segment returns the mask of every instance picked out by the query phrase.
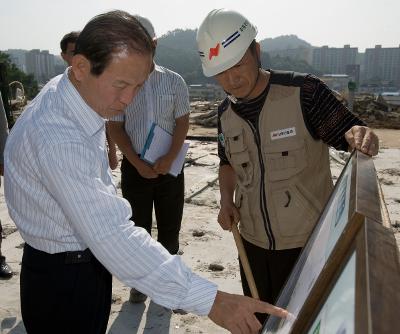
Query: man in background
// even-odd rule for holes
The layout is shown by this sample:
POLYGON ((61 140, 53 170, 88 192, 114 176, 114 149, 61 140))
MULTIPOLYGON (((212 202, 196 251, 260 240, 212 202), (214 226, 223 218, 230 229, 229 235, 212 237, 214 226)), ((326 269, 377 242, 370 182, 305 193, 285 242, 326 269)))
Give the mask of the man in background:
POLYGON ((79 35, 79 31, 72 31, 64 36, 60 42, 61 54, 61 56, 68 66, 71 66, 72 58, 74 54, 76 39, 77 41, 79 35))
MULTIPOLYGON (((1 93, 0 94, 0 175, 3 176, 4 168, 4 160, 3 153, 7 138, 8 134, 8 128, 6 116, 2 98, 1 93)), ((8 279, 12 277, 13 273, 9 265, 7 264, 6 259, 2 254, 1 250, 2 236, 2 226, 0 220, 0 278, 4 279, 8 279)), ((1 177, 0 179, 0 186, 1 184, 1 177)))
MULTIPOLYGON (((188 89, 182 77, 178 74, 153 62, 149 77, 135 98, 122 115, 113 118, 109 125, 112 137, 124 155, 121 166, 121 187, 123 196, 128 200, 132 208, 132 219, 136 225, 145 228, 151 235, 153 204, 156 218, 158 234, 157 239, 171 254, 177 254, 179 247, 179 238, 184 202, 184 174, 183 169, 176 177, 168 174, 172 163, 179 152, 185 139, 189 125, 189 106, 188 89), (172 135, 172 143, 169 151, 152 166, 145 162, 140 157, 152 124, 156 124, 172 135)), ((136 15, 137 19, 144 27, 152 39, 154 47, 154 55, 157 42, 154 28, 150 21, 146 18, 136 15)), ((143 302, 147 296, 135 289, 130 290, 130 301, 134 303, 143 302)))

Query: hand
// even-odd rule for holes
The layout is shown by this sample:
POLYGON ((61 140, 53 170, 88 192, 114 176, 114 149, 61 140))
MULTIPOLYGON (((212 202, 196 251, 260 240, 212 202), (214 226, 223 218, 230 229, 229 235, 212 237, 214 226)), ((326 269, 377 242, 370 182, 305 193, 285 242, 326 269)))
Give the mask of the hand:
POLYGON ((108 153, 109 165, 112 170, 116 169, 118 165, 118 160, 114 147, 114 150, 109 149, 108 153))
POLYGON ((288 312, 285 310, 262 301, 243 296, 230 294, 224 292, 218 291, 214 303, 208 316, 214 322, 218 325, 228 330, 234 334, 258 333, 262 326, 253 313, 266 313, 283 318, 287 316, 288 312))
POLYGON ((135 167, 141 176, 148 179, 157 178, 158 176, 158 175, 150 165, 149 165, 145 162, 141 160, 137 163, 135 167))
POLYGON ((106 122, 106 140, 108 148, 108 155, 109 165, 112 170, 114 170, 118 165, 118 161, 117 154, 116 145, 114 141, 111 137, 109 133, 110 131, 110 126, 108 122, 106 122))
POLYGON ((363 126, 354 126, 345 133, 345 138, 352 149, 356 149, 362 152, 371 156, 377 155, 379 148, 379 141, 377 136, 370 128, 363 126))
POLYGON ((170 155, 166 155, 159 158, 154 165, 153 168, 156 173, 164 175, 168 173, 170 169, 174 159, 169 156, 170 155))
POLYGON ((225 204, 221 203, 221 208, 219 212, 217 220, 220 225, 224 230, 229 230, 230 232, 232 228, 232 224, 238 224, 238 223, 240 219, 240 215, 239 211, 233 203, 232 202, 228 204, 225 204))

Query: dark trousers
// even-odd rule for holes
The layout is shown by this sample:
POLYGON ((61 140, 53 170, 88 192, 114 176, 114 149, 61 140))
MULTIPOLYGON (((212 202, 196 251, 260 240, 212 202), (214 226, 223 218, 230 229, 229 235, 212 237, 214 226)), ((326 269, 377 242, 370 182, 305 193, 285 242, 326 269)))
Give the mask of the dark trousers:
POLYGON ((149 234, 151 234, 152 220, 153 202, 157 222, 158 236, 157 240, 172 254, 176 254, 179 249, 179 234, 183 212, 184 200, 184 175, 183 171, 176 177, 169 175, 160 175, 154 179, 147 179, 142 177, 138 172, 135 167, 130 164, 128 160, 124 157, 121 166, 121 186, 123 197, 128 200, 132 208, 132 218, 136 225, 145 228, 149 234))
POLYGON ((3 235, 2 237, 2 228, 1 219, 0 222, 0 258, 2 258, 1 247, 3 235))
MULTIPOLYGON (((298 258, 302 248, 298 248, 283 250, 269 250, 256 246, 242 238, 243 242, 258 292, 260 300, 273 304, 275 304, 279 295, 291 272, 298 258)), ((240 270, 243 292, 247 296, 252 296, 243 269, 241 262, 240 264, 240 270)), ((266 314, 256 314, 257 317, 262 325, 268 317, 266 314)))
POLYGON ((112 276, 98 260, 88 250, 80 252, 69 252, 50 254, 37 250, 25 244, 24 249, 20 279, 21 309, 23 321, 28 334, 45 334, 49 333, 68 334, 101 334, 106 332, 111 305, 112 276))

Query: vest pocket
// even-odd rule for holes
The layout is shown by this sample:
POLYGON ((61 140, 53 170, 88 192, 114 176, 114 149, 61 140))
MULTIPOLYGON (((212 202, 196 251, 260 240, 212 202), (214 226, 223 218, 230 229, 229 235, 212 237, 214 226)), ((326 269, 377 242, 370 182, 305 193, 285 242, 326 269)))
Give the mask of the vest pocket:
POLYGON ((236 173, 238 183, 242 186, 245 187, 249 186, 252 182, 253 176, 253 164, 250 160, 249 154, 247 150, 242 152, 238 152, 233 154, 231 154, 231 158, 232 166, 234 169, 236 173))
POLYGON ((244 142, 244 138, 242 129, 236 129, 236 130, 225 133, 226 148, 225 148, 227 157, 230 161, 233 168, 235 170, 238 181, 239 184, 244 187, 248 186, 252 183, 253 177, 253 168, 254 164, 250 160, 250 156, 247 148, 244 142))
POLYGON ((272 196, 275 212, 278 223, 277 225, 282 237, 296 237, 309 234, 313 228, 319 216, 320 212, 313 203, 309 193, 302 185, 296 184, 297 185, 292 185, 273 191, 272 196))
POLYGON ((227 141, 229 153, 236 153, 244 151, 246 148, 244 141, 243 131, 240 127, 239 129, 234 129, 225 133, 225 140, 227 141))
POLYGON ((254 220, 251 216, 249 206, 248 200, 248 196, 239 189, 237 187, 235 195, 235 205, 238 209, 240 213, 240 225, 239 223, 240 232, 246 235, 249 235, 254 236, 255 232, 253 231, 255 230, 254 225, 254 220))
POLYGON ((294 139, 282 139, 277 143, 272 144, 265 146, 264 151, 267 178, 271 181, 277 181, 286 180, 294 176, 304 170, 307 166, 307 154, 304 140, 294 139))

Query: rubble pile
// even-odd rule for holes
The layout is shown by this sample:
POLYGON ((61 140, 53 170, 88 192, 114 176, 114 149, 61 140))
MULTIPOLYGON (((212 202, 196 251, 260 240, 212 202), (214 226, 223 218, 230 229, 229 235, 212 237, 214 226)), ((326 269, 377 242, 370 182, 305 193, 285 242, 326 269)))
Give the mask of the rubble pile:
POLYGON ((355 98, 353 112, 355 114, 364 121, 371 127, 376 128, 383 128, 400 129, 400 108, 390 111, 389 112, 390 108, 385 104, 377 101, 373 95, 362 95, 355 98))
MULTIPOLYGON (((372 95, 361 95, 356 97, 354 102, 353 113, 368 124, 368 126, 375 128, 381 128, 400 129, 400 108, 390 108, 385 104, 376 100, 376 98, 372 95)), ((217 127, 217 113, 219 102, 200 101, 190 102, 191 113, 190 118, 190 123, 205 127, 217 127)), ((343 102, 346 106, 347 100, 343 99, 343 102)))
POLYGON ((207 127, 217 127, 217 113, 219 102, 200 101, 190 102, 190 108, 191 112, 190 117, 190 123, 207 127))

